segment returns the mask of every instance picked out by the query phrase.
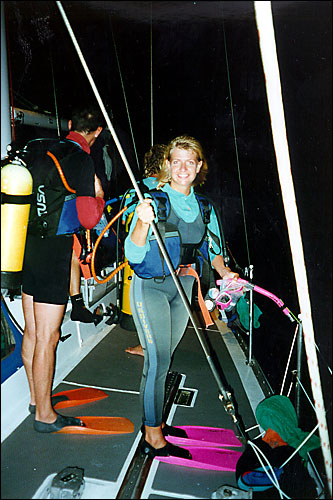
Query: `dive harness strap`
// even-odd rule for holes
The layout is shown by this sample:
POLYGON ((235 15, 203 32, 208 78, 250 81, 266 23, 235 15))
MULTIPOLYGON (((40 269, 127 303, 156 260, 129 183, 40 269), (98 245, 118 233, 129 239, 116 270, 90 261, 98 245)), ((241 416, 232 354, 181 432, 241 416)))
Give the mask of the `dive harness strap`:
POLYGON ((189 265, 180 265, 177 271, 177 275, 180 276, 190 275, 196 278, 198 285, 198 300, 201 311, 203 317, 205 322, 206 328, 209 326, 214 324, 214 323, 207 308, 202 295, 201 288, 200 279, 198 274, 192 266, 191 268, 191 264, 187 264, 189 265))
MULTIPOLYGON (((76 234, 74 232, 73 237, 73 249, 79 261, 82 272, 84 279, 88 279, 92 277, 89 264, 87 263, 87 259, 82 260, 81 256, 82 252, 82 246, 76 234)), ((47 151, 47 155, 52 159, 57 169, 64 186, 68 191, 72 193, 76 193, 76 191, 69 186, 60 164, 58 160, 53 153, 47 151)), ((90 238, 90 230, 87 230, 88 252, 91 250, 90 245, 91 245, 90 238)))
POLYGON ((5 204, 9 204, 22 205, 30 204, 32 200, 32 194, 26 195, 17 195, 9 194, 2 192, 1 193, 1 205, 5 204))
MULTIPOLYGON (((157 219, 158 217, 157 228, 163 242, 165 245, 166 225, 171 209, 169 198, 168 194, 162 191, 156 189, 152 189, 147 191, 151 196, 153 200, 157 203, 157 219)), ((196 193, 194 194, 198 203, 202 219, 206 229, 205 234, 201 242, 200 248, 204 245, 204 240, 208 240, 208 236, 213 240, 219 249, 218 253, 215 252, 211 244, 210 245, 210 249, 214 254, 219 255, 222 251, 220 241, 219 239, 208 227, 211 217, 211 213, 213 206, 206 196, 196 193)), ((159 247, 159 253, 162 266, 162 277, 154 277, 155 281, 160 279, 164 280, 166 275, 165 270, 165 261, 161 250, 159 247)), ((184 262, 184 257, 185 248, 184 245, 181 249, 181 258, 180 260, 184 262)), ((188 263, 190 259, 185 259, 188 263)), ((208 256, 203 258, 208 259, 208 256)))
POLYGON ((76 234, 74 232, 73 237, 73 249, 78 259, 83 276, 85 280, 86 280, 92 277, 90 266, 85 260, 83 260, 81 256, 82 252, 82 246, 76 234))

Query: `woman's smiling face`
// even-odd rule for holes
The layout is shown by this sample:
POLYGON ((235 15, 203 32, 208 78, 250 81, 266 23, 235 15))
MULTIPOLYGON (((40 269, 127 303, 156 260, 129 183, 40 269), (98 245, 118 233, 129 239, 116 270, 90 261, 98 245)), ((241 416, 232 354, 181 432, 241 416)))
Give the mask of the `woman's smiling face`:
POLYGON ((170 170, 171 179, 170 186, 175 190, 183 193, 187 195, 190 193, 190 189, 192 184, 195 179, 197 174, 200 170, 203 161, 198 161, 197 155, 194 151, 177 148, 172 150, 170 157, 170 161, 167 162, 170 170))

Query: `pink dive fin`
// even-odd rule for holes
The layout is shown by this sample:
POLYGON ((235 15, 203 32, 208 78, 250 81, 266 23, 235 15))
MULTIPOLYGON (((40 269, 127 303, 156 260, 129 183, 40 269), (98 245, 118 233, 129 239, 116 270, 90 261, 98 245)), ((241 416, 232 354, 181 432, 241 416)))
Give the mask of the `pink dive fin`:
POLYGON ((182 448, 186 449, 192 454, 192 459, 187 459, 174 456, 169 456, 165 457, 161 456, 156 456, 155 459, 162 462, 186 467, 222 471, 236 471, 236 465, 242 453, 234 450, 220 448, 195 446, 182 446, 182 448))
POLYGON ((171 443, 181 446, 208 446, 212 447, 221 446, 242 447, 242 443, 237 438, 233 430, 220 428, 200 426, 175 426, 176 428, 183 429, 187 434, 188 438, 183 438, 172 436, 166 436, 165 439, 171 443))

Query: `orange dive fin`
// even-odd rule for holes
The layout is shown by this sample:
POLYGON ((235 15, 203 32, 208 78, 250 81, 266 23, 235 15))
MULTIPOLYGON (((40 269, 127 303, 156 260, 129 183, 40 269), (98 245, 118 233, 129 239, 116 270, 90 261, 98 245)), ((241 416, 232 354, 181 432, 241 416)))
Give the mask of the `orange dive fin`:
POLYGON ((56 409, 66 408, 85 404, 100 400, 109 396, 101 390, 87 387, 81 388, 59 392, 53 395, 52 394, 52 399, 53 407, 56 409))
POLYGON ((101 435, 130 433, 134 432, 134 425, 129 419, 122 417, 111 417, 85 416, 81 416, 76 418, 80 418, 85 425, 85 427, 75 426, 65 426, 60 430, 55 433, 79 434, 83 435, 90 434, 101 435))

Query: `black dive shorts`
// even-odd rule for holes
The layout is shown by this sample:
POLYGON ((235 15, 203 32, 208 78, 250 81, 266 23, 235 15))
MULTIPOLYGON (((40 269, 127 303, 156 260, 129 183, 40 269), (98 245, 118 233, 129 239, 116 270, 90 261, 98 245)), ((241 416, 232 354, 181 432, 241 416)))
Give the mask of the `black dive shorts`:
POLYGON ((27 294, 33 296, 34 302, 63 305, 67 304, 69 292, 71 260, 72 255, 73 239, 73 235, 65 235, 42 239, 36 236, 28 235, 26 245, 23 269, 22 291, 27 294))

